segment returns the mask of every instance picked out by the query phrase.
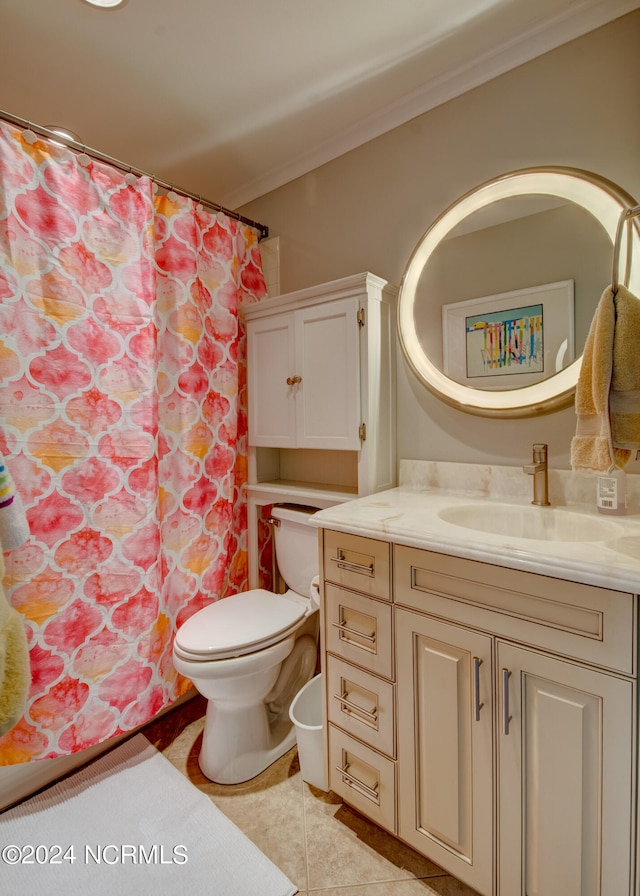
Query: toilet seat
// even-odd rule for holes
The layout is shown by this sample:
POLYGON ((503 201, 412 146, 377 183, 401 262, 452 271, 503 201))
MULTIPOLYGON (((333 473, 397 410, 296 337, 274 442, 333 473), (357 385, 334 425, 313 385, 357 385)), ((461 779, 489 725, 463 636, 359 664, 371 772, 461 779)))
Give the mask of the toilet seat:
POLYGON ((186 660, 204 662, 252 653, 278 642, 297 629, 309 610, 308 602, 292 591, 291 596, 278 594, 261 589, 254 589, 215 602, 195 613, 178 630, 174 644, 175 654, 186 660))

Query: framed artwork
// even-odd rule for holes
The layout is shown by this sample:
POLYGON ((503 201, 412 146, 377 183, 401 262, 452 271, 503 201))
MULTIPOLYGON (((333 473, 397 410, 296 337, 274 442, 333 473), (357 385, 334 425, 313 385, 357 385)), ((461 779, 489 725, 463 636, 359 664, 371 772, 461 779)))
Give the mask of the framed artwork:
POLYGON ((458 382, 484 389, 509 389, 529 385, 554 374, 574 360, 574 280, 557 282, 443 305, 443 361, 445 374, 458 382))

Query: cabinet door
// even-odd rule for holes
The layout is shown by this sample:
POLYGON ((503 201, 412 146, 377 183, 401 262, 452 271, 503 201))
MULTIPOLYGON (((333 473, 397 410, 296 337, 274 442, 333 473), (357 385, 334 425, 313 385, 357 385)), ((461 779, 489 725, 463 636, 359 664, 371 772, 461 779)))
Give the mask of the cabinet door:
POLYGON ((302 380, 296 388, 297 422, 297 445, 301 448, 359 450, 360 396, 358 302, 357 297, 308 307, 295 312, 297 371, 302 380))
POLYGON ((296 447, 296 397, 300 386, 292 381, 296 374, 294 314, 287 313, 247 322, 249 418, 249 444, 256 446, 277 447, 296 447))
POLYGON ((397 635, 399 814, 399 834, 404 841, 485 896, 491 896, 493 889, 493 716, 492 639, 488 636, 398 608, 396 617, 397 635))
POLYGON ((627 896, 631 893, 632 759, 635 690, 633 682, 499 641, 497 667, 500 687, 498 757, 499 785, 499 893, 504 896, 627 896))

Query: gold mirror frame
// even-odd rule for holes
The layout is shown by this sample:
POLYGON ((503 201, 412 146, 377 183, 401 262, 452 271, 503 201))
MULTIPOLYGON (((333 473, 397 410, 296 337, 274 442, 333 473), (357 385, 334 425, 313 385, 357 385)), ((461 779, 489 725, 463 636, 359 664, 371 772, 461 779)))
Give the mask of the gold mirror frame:
MULTIPOLYGON (((402 278, 398 300, 398 330, 401 346, 409 364, 420 381, 444 402, 463 411, 477 415, 493 417, 521 417, 550 412, 572 404, 581 364, 581 355, 564 369, 544 380, 529 386, 505 390, 482 390, 461 384, 445 375, 431 360, 424 350, 416 330, 414 310, 419 279, 430 257, 449 232, 471 214, 499 200, 526 195, 548 195, 573 202, 590 212, 601 224, 611 239, 612 253, 618 221, 623 210, 637 204, 631 196, 615 184, 593 173, 568 167, 542 167, 517 170, 486 182, 465 194, 439 216, 426 232, 412 253, 402 278)), ((639 236, 637 228, 632 228, 632 257, 637 259, 627 277, 630 289, 638 294, 638 283, 640 279, 639 236)), ((626 246, 623 242, 622 258, 626 253, 626 246)))

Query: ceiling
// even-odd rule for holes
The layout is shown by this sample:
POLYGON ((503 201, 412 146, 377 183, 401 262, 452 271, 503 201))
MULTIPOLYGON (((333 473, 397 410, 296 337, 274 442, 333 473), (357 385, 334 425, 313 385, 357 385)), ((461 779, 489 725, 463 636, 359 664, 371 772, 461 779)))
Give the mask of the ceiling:
POLYGON ((640 6, 640 0, 367 0, 128 0, 118 9, 95 9, 82 0, 0 0, 0 110, 47 127, 66 127, 79 135, 82 143, 181 188, 234 209, 495 76, 640 6))

